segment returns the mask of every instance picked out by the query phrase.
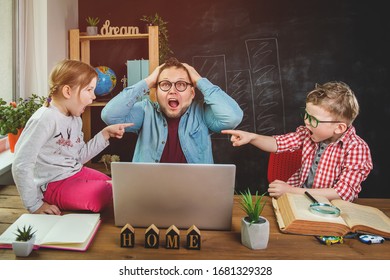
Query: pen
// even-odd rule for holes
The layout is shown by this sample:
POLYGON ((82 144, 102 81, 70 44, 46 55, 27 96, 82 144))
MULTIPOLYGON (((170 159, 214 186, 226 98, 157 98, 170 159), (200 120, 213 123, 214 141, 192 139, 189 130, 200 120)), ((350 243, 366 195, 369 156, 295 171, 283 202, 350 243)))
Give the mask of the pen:
POLYGON ((313 203, 318 203, 318 202, 309 192, 305 191, 305 195, 311 199, 313 203))

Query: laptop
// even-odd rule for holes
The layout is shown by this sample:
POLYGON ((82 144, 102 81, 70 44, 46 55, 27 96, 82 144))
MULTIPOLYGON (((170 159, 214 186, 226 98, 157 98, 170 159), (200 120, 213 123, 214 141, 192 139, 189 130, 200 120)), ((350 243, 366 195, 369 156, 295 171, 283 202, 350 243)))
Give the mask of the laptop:
POLYGON ((209 230, 231 230, 236 166, 232 164, 189 164, 155 163, 111 162, 115 226, 122 226, 129 224, 135 227, 148 227, 153 224, 160 228, 167 228, 173 225, 182 229, 187 229, 193 225, 200 229, 209 230))

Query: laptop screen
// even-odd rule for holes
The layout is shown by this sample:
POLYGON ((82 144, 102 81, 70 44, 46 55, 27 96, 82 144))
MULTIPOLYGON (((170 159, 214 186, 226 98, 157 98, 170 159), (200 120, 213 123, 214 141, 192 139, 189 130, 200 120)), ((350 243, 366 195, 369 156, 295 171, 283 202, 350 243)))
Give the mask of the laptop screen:
POLYGON ((148 227, 152 224, 164 228, 174 225, 179 228, 188 228, 195 224, 199 229, 222 230, 230 230, 231 228, 236 166, 231 164, 184 164, 162 163, 146 163, 115 162, 111 163, 114 204, 115 225, 122 226, 128 223, 134 227, 148 227))

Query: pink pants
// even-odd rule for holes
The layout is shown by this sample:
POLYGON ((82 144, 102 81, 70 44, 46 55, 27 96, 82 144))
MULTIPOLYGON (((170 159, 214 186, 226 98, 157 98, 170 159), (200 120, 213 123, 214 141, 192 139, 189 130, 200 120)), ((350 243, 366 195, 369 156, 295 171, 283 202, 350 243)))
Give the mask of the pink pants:
POLYGON ((44 200, 50 204, 57 205, 62 210, 86 210, 94 212, 99 212, 109 204, 112 203, 112 185, 106 181, 111 180, 110 177, 94 169, 83 167, 79 172, 72 176, 63 180, 52 182, 48 184, 46 191, 44 194, 44 200))

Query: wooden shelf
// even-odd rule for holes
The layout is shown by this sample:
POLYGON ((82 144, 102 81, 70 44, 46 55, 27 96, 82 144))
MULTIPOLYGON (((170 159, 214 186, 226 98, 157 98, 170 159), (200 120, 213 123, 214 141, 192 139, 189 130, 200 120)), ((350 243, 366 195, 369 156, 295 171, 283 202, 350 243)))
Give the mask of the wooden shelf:
MULTIPOLYGON (((69 59, 80 60, 86 63, 90 64, 90 41, 113 40, 123 40, 144 39, 148 39, 149 59, 149 74, 159 65, 159 55, 158 32, 158 26, 148 26, 148 33, 144 33, 124 35, 102 35, 88 36, 84 33, 80 33, 79 29, 73 29, 69 30, 69 59)), ((85 141, 91 140, 91 107, 103 107, 108 102, 101 102, 97 101, 94 102, 86 108, 82 116, 83 120, 83 129, 85 141)))
POLYGON ((147 39, 149 38, 149 34, 145 33, 144 34, 138 33, 140 34, 119 35, 97 35, 91 36, 83 35, 81 32, 80 37, 80 41, 91 40, 89 41, 102 40, 118 40, 137 39, 147 39))

